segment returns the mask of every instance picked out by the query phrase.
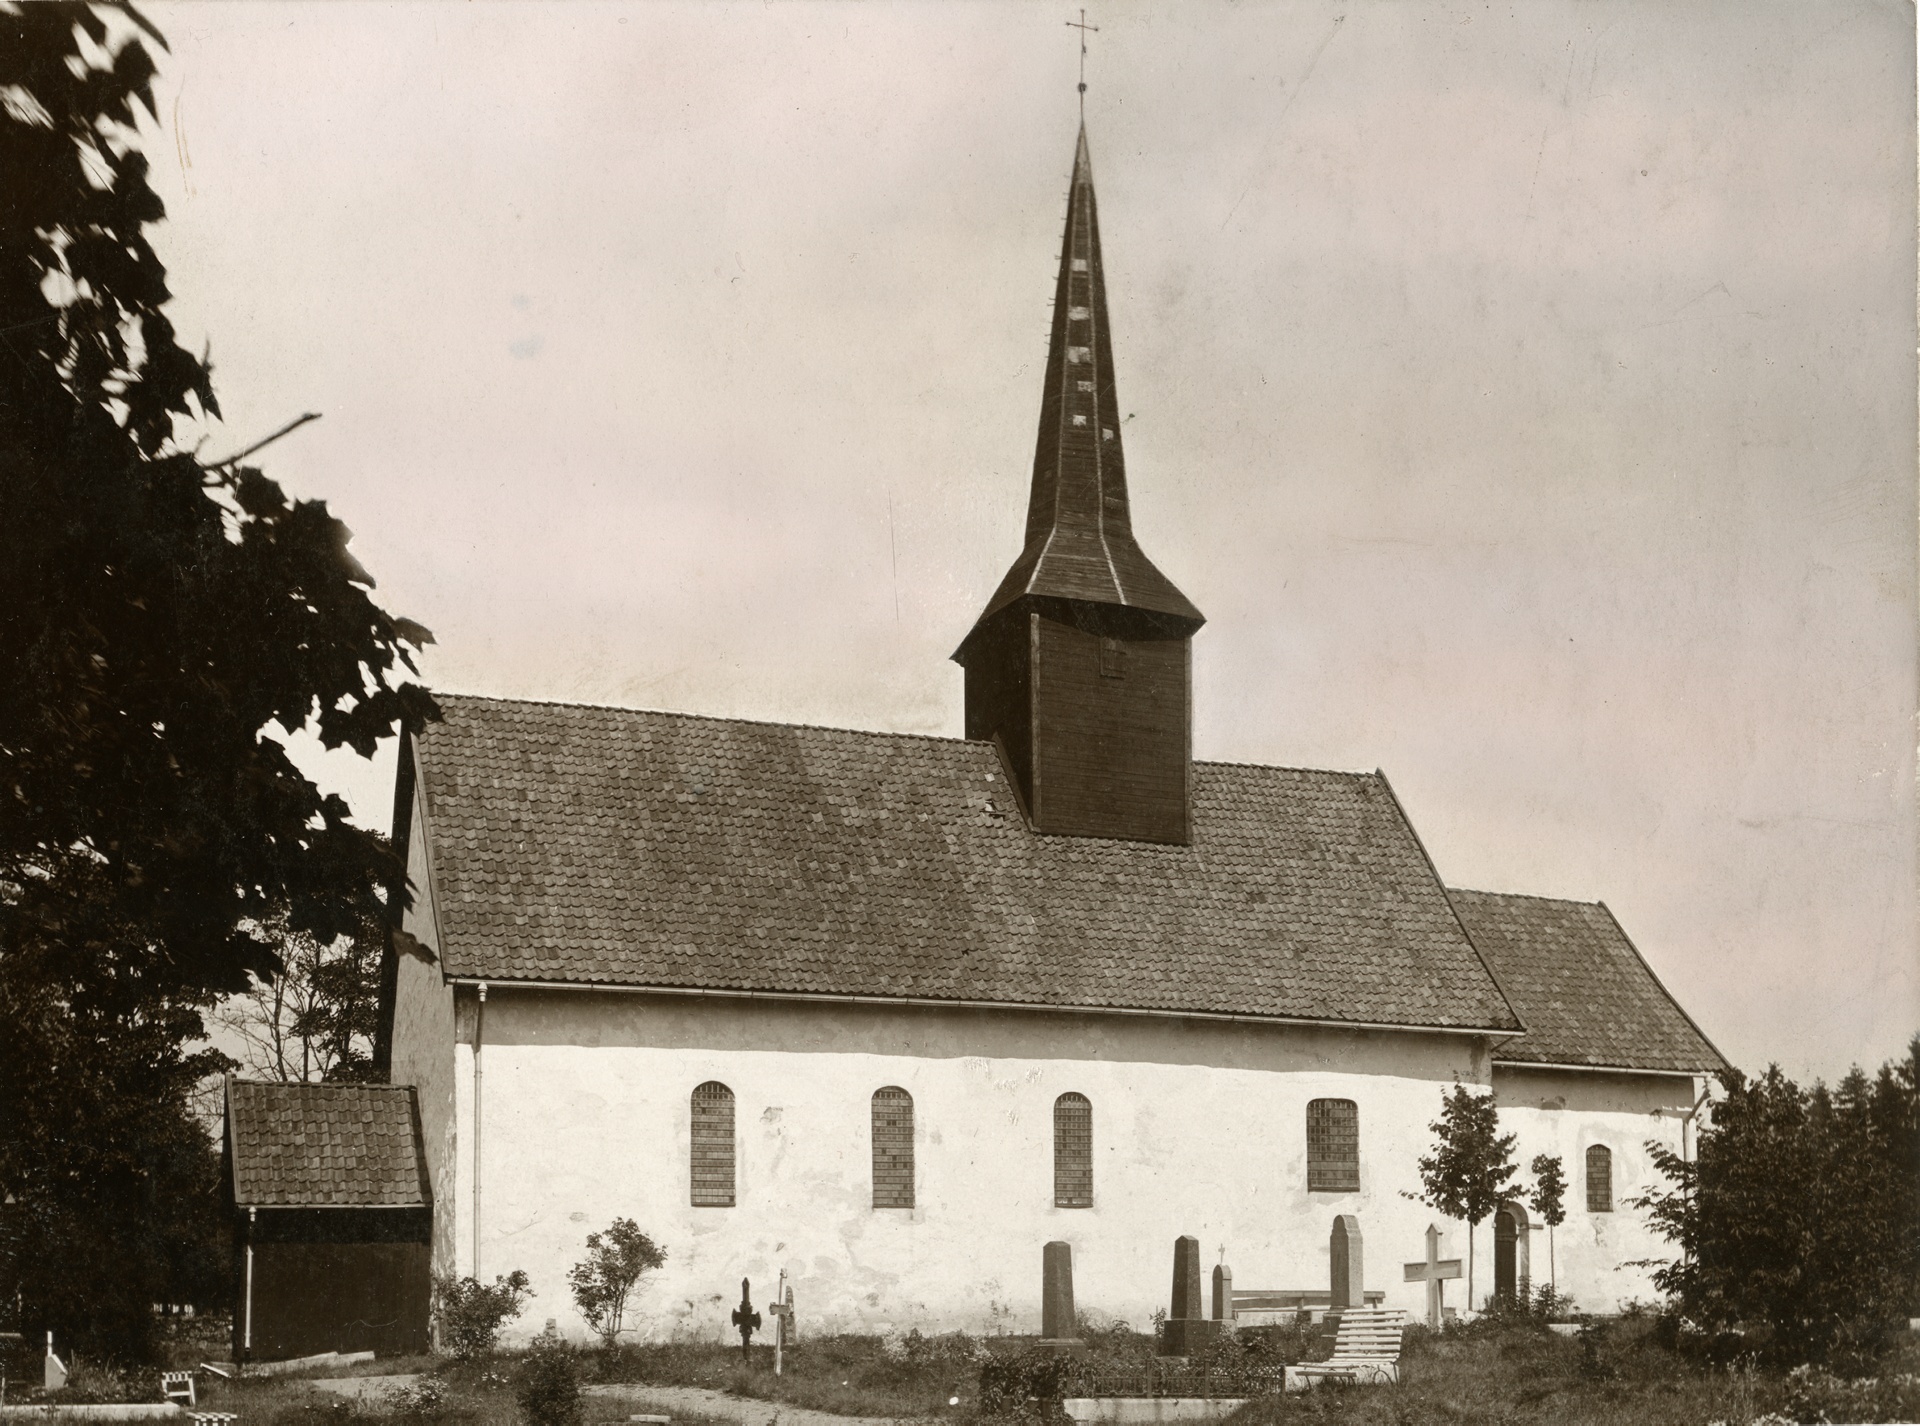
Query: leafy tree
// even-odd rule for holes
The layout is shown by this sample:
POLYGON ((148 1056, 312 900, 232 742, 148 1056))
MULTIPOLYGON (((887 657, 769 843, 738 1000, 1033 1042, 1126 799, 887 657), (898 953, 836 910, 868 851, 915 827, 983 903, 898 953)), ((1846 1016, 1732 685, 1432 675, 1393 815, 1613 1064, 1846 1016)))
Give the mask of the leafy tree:
POLYGON ((1656 1143, 1648 1151, 1666 1183, 1635 1199, 1658 1232, 1682 1249, 1682 1258, 1659 1266, 1653 1278, 1686 1318, 1706 1328, 1743 1327, 1782 1361, 1866 1356, 1879 1347, 1890 1326, 1920 1311, 1920 1105, 1920 1036, 1902 1060, 1886 1064, 1872 1080, 1856 1068, 1835 1087, 1801 1088, 1774 1067, 1753 1081, 1732 1070, 1721 1077, 1725 1093, 1699 1131, 1693 1162, 1656 1143))
POLYGON ((1566 1185, 1561 1157, 1543 1154, 1535 1157, 1530 1166, 1535 1182, 1527 1203, 1549 1228, 1550 1284, 1557 1295, 1557 1268, 1554 1261, 1554 1230, 1566 1220, 1564 1204, 1566 1185))
POLYGON ((208 364, 180 348, 166 314, 167 276, 145 233, 164 216, 139 149, 136 109, 152 112, 153 63, 136 30, 161 38, 136 11, 51 3, 0 8, 0 510, 0 925, 0 1292, 18 1293, 27 1329, 55 1328, 84 1349, 142 1354, 151 1302, 185 1295, 168 1277, 184 1245, 168 1237, 179 1167, 212 1151, 183 1108, 190 1084, 227 1061, 193 1049, 213 999, 278 973, 278 956, 259 928, 279 924, 327 944, 384 915, 383 889, 405 890, 395 857, 301 775, 267 729, 315 726, 324 745, 367 753, 401 720, 433 717, 431 698, 399 675, 428 634, 371 602, 370 579, 347 552, 349 533, 318 501, 289 501, 272 479, 238 461, 203 463, 189 440, 195 423, 217 413, 208 364))
POLYGON ((228 998, 215 1013, 215 1019, 239 1037, 246 1066, 257 1074, 284 1082, 367 1082, 374 1077, 372 1046, 377 1023, 380 967, 386 928, 376 924, 364 925, 358 934, 325 945, 312 935, 289 931, 281 921, 268 936, 276 944, 283 971, 268 981, 256 981, 246 994, 228 998))
POLYGON ((1518 1135, 1498 1135, 1498 1107, 1492 1094, 1475 1095, 1456 1082, 1451 1092, 1443 1092, 1441 1118, 1429 1126, 1435 1137, 1434 1152, 1418 1160, 1423 1192, 1407 1195, 1451 1217, 1468 1222, 1468 1303, 1473 1304, 1473 1248, 1475 1228, 1509 1196, 1508 1182, 1516 1171, 1511 1155, 1518 1135))
POLYGON ((643 1272, 663 1266, 667 1254, 629 1218, 619 1218, 603 1233, 590 1233, 586 1239, 587 1257, 570 1268, 568 1277, 575 1301, 589 1327, 599 1335, 607 1348, 614 1346, 622 1329, 625 1307, 643 1272))

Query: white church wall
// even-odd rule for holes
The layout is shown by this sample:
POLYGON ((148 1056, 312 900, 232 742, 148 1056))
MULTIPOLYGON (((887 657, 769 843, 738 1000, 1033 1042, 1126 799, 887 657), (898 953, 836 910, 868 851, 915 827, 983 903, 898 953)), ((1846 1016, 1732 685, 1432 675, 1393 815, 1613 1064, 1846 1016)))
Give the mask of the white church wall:
MULTIPOLYGON (((456 1263, 485 1277, 525 1268, 539 1297, 516 1331, 526 1337, 548 1316, 582 1336, 564 1280, 590 1232, 630 1216, 668 1250, 667 1267, 650 1276, 632 1318, 638 1337, 723 1337, 744 1275, 761 1306, 783 1267, 795 1286, 804 1330, 1038 1330, 1042 1244, 1057 1238, 1073 1243, 1079 1305, 1142 1327, 1168 1302, 1174 1237, 1195 1234, 1211 1267, 1223 1246, 1239 1287, 1325 1289, 1332 1218, 1355 1213, 1362 1226, 1366 1286, 1417 1312, 1425 1289, 1403 1281, 1401 1263, 1421 1257, 1431 1211, 1405 1199, 1445 1085, 1485 1081, 1488 1065, 1480 1040, 1462 1035, 1353 1031, 1121 1016, 1088 1016, 511 989, 494 984, 484 1014, 479 1265, 472 1264, 472 992, 463 988, 456 1076, 460 1144, 453 1193, 439 1196, 436 1216, 454 1220, 456 1263), (690 1092, 705 1080, 724 1082, 735 1095, 736 1207, 690 1206, 690 1092), (871 1094, 888 1085, 914 1097, 915 1207, 875 1210, 871 1198, 871 1094), (1306 1188, 1306 1104, 1320 1096, 1355 1100, 1360 1128, 1360 1191, 1310 1194, 1306 1188), (1054 1207, 1053 1102, 1066 1090, 1087 1095, 1094 1115, 1094 1207, 1054 1207)), ((1444 1253, 1464 1251, 1464 1226, 1442 1222, 1444 1253)))
MULTIPOLYGON (((1530 1162, 1538 1154, 1558 1154, 1567 1180, 1566 1221, 1552 1232, 1552 1257, 1561 1291, 1572 1296, 1581 1311, 1613 1312, 1631 1302, 1659 1300, 1648 1268, 1628 1266, 1635 1261, 1671 1259, 1676 1249, 1653 1233, 1643 1213, 1628 1201, 1662 1182, 1645 1145, 1652 1140, 1677 1153, 1681 1150, 1682 1117, 1694 1102, 1694 1080, 1687 1076, 1544 1070, 1496 1064, 1492 1076, 1504 1131, 1517 1133, 1518 1181, 1531 1186, 1530 1162), (1608 1148, 1612 1159, 1611 1212, 1589 1212, 1586 1185, 1587 1149, 1595 1144, 1608 1148)), ((1548 1229, 1531 1215, 1531 1275, 1536 1286, 1549 1281, 1548 1229)), ((1493 1241, 1490 1223, 1477 1232, 1476 1286, 1491 1287, 1493 1241)))
MULTIPOLYGON (((430 962, 419 954, 405 953, 398 955, 390 1060, 390 1083, 415 1086, 428 1178, 437 1205, 448 1200, 453 1191, 456 1150, 454 993, 437 964, 440 939, 426 856, 426 831, 419 799, 415 799, 411 815, 407 873, 416 897, 403 918, 402 928, 436 959, 430 962)), ((450 1213, 435 1211, 432 1259, 435 1272, 453 1269, 454 1219, 450 1213)))

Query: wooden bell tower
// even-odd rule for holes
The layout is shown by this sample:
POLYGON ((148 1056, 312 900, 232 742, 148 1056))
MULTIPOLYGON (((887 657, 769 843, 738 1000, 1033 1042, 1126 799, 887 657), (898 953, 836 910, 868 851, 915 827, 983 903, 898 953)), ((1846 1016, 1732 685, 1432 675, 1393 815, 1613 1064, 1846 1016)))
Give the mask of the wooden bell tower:
POLYGON ((1079 135, 1057 285, 1024 548, 954 657, 965 669, 966 737, 999 743, 1030 824, 1043 833, 1183 844, 1190 840, 1191 637, 1205 618, 1141 552, 1131 527, 1090 159, 1083 125, 1079 135))

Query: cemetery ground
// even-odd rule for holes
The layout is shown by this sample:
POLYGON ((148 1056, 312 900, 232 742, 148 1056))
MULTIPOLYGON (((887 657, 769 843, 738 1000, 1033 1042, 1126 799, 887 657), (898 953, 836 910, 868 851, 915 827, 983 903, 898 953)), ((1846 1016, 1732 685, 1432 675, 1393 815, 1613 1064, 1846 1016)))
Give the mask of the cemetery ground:
MULTIPOLYGON (((1256 1398, 1233 1419, 1237 1426, 1281 1426, 1293 1422, 1346 1426, 1420 1426, 1424 1423, 1562 1423, 1566 1426, 1753 1426, 1757 1423, 1920 1421, 1920 1338, 1905 1333, 1879 1361, 1854 1363, 1849 1376, 1755 1366, 1730 1351, 1681 1350, 1667 1324, 1651 1312, 1589 1323, 1577 1337, 1560 1336, 1528 1317, 1487 1318, 1440 1333, 1408 1328, 1400 1386, 1316 1386, 1304 1393, 1256 1398)), ((952 1422, 959 1426, 1066 1426, 1051 1393, 1078 1395, 1092 1373, 1111 1380, 1152 1368, 1153 1338, 1120 1326, 1086 1332, 1088 1350, 1068 1358, 1040 1352, 1025 1336, 821 1336, 787 1349, 783 1376, 772 1373, 771 1349, 756 1345, 747 1366, 737 1345, 682 1341, 580 1351, 581 1426, 611 1426, 640 1411, 670 1413, 676 1426, 731 1426, 768 1419, 743 1408, 767 1402, 788 1426, 822 1426, 814 1411, 847 1418, 952 1422)), ((239 1426, 553 1426, 527 1420, 516 1394, 523 1354, 504 1350, 473 1359, 406 1357, 230 1382, 202 1376, 201 1407, 237 1413, 239 1426), (411 1384, 372 1382, 363 1394, 315 1388, 311 1378, 382 1378, 412 1375, 411 1384)), ((1235 1371, 1277 1360, 1324 1358, 1329 1339, 1305 1328, 1245 1332, 1213 1359, 1217 1395, 1230 1395, 1235 1371)), ((117 1379, 81 1368, 69 1397, 152 1399, 145 1376, 117 1379)), ((210 1334, 207 1342, 177 1341, 172 1352, 179 1366, 223 1356, 224 1342, 210 1334)))

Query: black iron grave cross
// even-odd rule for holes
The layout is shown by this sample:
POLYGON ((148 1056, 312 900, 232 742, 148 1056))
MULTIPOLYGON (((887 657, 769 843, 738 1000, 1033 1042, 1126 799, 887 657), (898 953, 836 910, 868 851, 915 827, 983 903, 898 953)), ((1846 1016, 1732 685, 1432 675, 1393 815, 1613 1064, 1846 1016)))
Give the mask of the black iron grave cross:
POLYGON ((761 1326, 761 1315, 754 1310, 750 1298, 750 1285, 748 1279, 742 1278, 742 1296, 740 1305, 732 1311, 732 1321, 737 1328, 741 1339, 743 1358, 750 1362, 750 1342, 753 1332, 761 1326))

